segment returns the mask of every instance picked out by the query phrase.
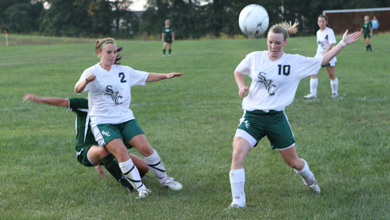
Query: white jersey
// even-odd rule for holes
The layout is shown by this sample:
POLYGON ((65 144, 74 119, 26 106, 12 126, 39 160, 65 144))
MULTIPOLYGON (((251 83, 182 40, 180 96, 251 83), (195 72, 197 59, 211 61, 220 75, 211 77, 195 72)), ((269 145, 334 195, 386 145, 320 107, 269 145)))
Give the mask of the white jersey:
POLYGON ((259 51, 248 54, 237 67, 236 71, 244 75, 248 75, 252 80, 248 94, 244 99, 242 103, 243 109, 251 111, 256 110, 262 110, 267 112, 270 110, 275 110, 280 111, 285 109, 285 107, 292 103, 300 80, 305 77, 317 74, 321 67, 322 57, 313 58, 305 57, 300 55, 284 54, 277 61, 271 61, 268 56, 268 51, 259 51))
MULTIPOLYGON (((318 43, 317 51, 315 57, 318 57, 323 56, 323 55, 331 43, 333 45, 332 49, 333 48, 337 41, 336 40, 335 35, 332 29, 328 27, 326 27, 323 31, 319 30, 318 30, 316 34, 317 38, 317 45, 318 43)), ((337 58, 335 57, 329 62, 336 62, 337 60, 337 58)))
POLYGON ((132 119, 134 119, 134 114, 130 108, 131 98, 131 86, 138 85, 145 85, 148 77, 150 73, 135 70, 127 66, 116 65, 112 65, 109 72, 102 68, 99 63, 84 71, 79 80, 79 81, 84 81, 86 76, 91 73, 96 74, 96 79, 87 85, 83 92, 88 91, 88 102, 91 119, 91 123, 96 125, 99 124, 116 124, 123 123, 132 119))

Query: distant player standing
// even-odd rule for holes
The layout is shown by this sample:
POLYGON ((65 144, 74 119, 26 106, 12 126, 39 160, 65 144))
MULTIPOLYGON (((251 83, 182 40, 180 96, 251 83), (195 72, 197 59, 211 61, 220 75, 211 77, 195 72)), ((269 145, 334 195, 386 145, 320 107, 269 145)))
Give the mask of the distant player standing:
POLYGON ((306 57, 299 55, 285 54, 283 50, 287 43, 288 36, 297 32, 297 23, 282 23, 271 26, 267 37, 268 51, 256 51, 249 54, 243 59, 234 71, 234 76, 239 90, 238 95, 243 98, 242 107, 244 110, 244 114, 237 129, 233 142, 233 148, 231 168, 229 175, 232 193, 232 202, 227 209, 246 207, 246 201, 244 189, 245 179, 244 161, 250 150, 255 147, 260 140, 265 136, 270 140, 272 149, 278 149, 282 157, 287 164, 294 169, 296 173, 302 177, 304 183, 311 190, 317 193, 321 191, 306 161, 297 155, 294 136, 287 118, 284 111, 285 108, 292 103, 300 80, 318 72, 320 68, 328 63, 345 47, 349 44, 358 41, 361 33, 356 32, 347 36, 348 30, 344 33, 342 41, 327 53, 320 57, 306 57), (244 75, 249 76, 252 81, 249 89, 245 84, 244 79, 244 75))
POLYGON ((371 22, 373 27, 373 34, 376 35, 377 35, 377 31, 379 26, 379 23, 376 17, 377 16, 373 16, 373 18, 371 22))
MULTIPOLYGON (((326 26, 328 22, 326 16, 320 15, 318 18, 318 25, 320 29, 316 32, 317 40, 318 45, 317 50, 315 57, 321 57, 325 53, 332 49, 336 43, 335 35, 332 29, 326 26)), ((335 69, 337 58, 335 57, 328 63, 322 67, 326 67, 328 74, 330 78, 330 82, 332 93, 332 98, 336 98, 338 95, 338 79, 335 74, 335 69)), ((317 97, 317 93, 318 81, 317 74, 311 75, 310 86, 310 93, 304 97, 308 99, 317 97)))
POLYGON ((163 49, 163 57, 165 57, 166 47, 168 43, 169 45, 169 56, 171 56, 171 45, 174 40, 174 31, 172 27, 170 25, 170 20, 168 19, 166 20, 165 21, 165 25, 162 31, 162 35, 163 49))
POLYGON ((367 14, 364 18, 364 22, 362 27, 361 30, 363 36, 364 34, 364 38, 366 43, 366 51, 370 50, 372 53, 372 49, 370 43, 370 37, 371 37, 373 32, 373 28, 372 24, 369 19, 369 17, 367 14))

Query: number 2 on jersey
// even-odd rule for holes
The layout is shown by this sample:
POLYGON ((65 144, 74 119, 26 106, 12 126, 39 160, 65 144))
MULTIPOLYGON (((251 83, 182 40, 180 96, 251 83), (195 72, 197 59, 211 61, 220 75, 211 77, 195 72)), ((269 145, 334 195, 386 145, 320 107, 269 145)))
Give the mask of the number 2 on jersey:
POLYGON ((121 77, 121 81, 119 82, 124 83, 126 82, 124 73, 122 71, 120 74, 119 72, 119 77, 121 77))

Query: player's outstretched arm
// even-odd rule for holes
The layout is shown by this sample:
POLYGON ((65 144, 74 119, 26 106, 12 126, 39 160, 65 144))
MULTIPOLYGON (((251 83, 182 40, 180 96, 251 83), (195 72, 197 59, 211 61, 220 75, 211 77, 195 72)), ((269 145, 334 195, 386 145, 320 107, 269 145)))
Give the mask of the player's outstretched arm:
POLYGON ((166 79, 170 79, 175 77, 179 77, 183 75, 185 73, 171 73, 167 74, 155 73, 149 73, 149 75, 146 81, 147 82, 151 82, 158 81, 166 79))
POLYGON ((25 102, 30 99, 37 103, 41 103, 39 102, 45 103, 50 105, 68 107, 69 105, 69 101, 70 100, 61 98, 53 97, 40 97, 33 94, 28 93, 27 92, 23 98, 23 102, 25 102))
POLYGON ((361 35, 361 32, 358 31, 348 35, 348 31, 347 29, 343 36, 342 41, 338 44, 331 50, 325 53, 323 56, 322 66, 328 64, 332 58, 333 59, 338 53, 340 53, 342 49, 346 46, 355 42, 359 40, 361 35))

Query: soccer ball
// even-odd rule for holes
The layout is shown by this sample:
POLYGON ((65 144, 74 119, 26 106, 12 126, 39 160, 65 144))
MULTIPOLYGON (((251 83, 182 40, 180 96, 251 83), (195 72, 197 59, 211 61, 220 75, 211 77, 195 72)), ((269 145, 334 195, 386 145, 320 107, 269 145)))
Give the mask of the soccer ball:
POLYGON ((255 37, 257 38, 264 34, 268 27, 269 23, 269 19, 268 14, 264 7, 261 6, 256 4, 250 4, 243 8, 240 13, 239 18, 239 26, 241 30, 245 35, 255 37))

